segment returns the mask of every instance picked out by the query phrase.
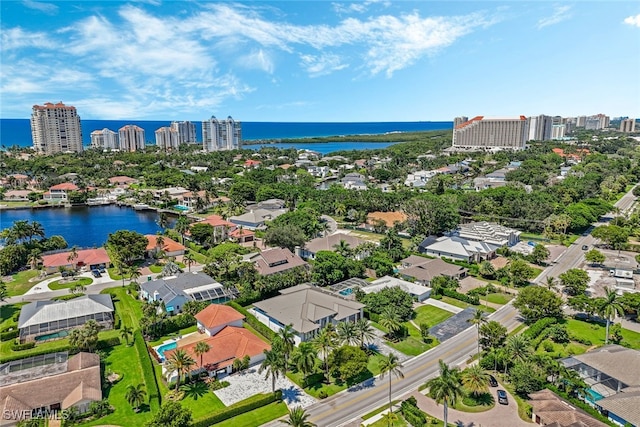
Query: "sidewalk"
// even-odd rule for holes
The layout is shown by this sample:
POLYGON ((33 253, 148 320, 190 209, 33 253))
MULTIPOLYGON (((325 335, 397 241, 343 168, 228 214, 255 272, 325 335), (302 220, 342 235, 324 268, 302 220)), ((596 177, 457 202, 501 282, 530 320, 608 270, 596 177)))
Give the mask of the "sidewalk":
POLYGON ((435 300, 431 298, 429 298, 422 303, 424 304, 433 306, 444 310, 455 314, 462 312, 463 310, 462 308, 443 302, 439 300, 435 300))

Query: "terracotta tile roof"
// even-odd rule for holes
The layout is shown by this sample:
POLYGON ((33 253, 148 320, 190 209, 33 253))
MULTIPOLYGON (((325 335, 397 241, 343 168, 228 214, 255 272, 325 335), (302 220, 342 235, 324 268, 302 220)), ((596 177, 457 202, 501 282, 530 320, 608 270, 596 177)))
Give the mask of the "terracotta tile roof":
POLYGON ((244 166, 256 166, 260 164, 261 164, 261 162, 256 160, 250 159, 249 159, 244 162, 244 166))
POLYGON ((55 185, 49 188, 50 192, 52 190, 60 190, 75 191, 79 189, 75 184, 66 182, 67 183, 63 183, 55 185))
POLYGON ((370 224, 380 220, 384 221, 386 226, 390 228, 397 222, 402 223, 408 219, 407 215, 402 212, 395 211, 391 212, 372 212, 367 215, 367 222, 370 224))
POLYGON ((195 355, 195 347, 198 342, 204 341, 209 345, 210 349, 207 353, 203 354, 203 366, 211 365, 218 369, 231 365, 236 358, 242 358, 246 355, 254 357, 262 353, 266 350, 270 350, 271 346, 260 339, 246 329, 232 326, 227 326, 212 337, 206 338, 200 341, 191 343, 165 352, 165 356, 168 360, 174 352, 179 349, 185 350, 196 362, 197 366, 194 368, 199 368, 200 357, 195 355))
POLYGON ((214 227, 222 227, 227 226, 231 228, 237 227, 236 226, 236 225, 228 221, 224 220, 222 216, 216 215, 212 215, 208 216, 203 220, 196 223, 204 223, 212 225, 214 227))
POLYGON ((246 317, 230 306, 218 304, 210 304, 204 309, 196 314, 195 317, 201 325, 209 329, 228 324, 238 320, 242 320, 246 317))
POLYGON ((566 427, 573 425, 577 423, 582 423, 586 426, 591 427, 604 427, 607 425, 591 417, 585 412, 569 404, 554 393, 547 389, 545 389, 531 394, 528 403, 532 406, 534 414, 541 418, 541 425, 546 425, 556 423, 561 426, 566 427))
MULTIPOLYGON (((182 250, 186 250, 186 247, 179 243, 165 236, 162 236, 164 241, 163 240, 163 245, 162 250, 166 252, 173 252, 182 250)), ((148 244, 145 250, 150 251, 156 249, 158 245, 157 242, 157 235, 148 234, 150 235, 145 235, 148 241, 148 244)))
POLYGON ((126 176, 115 176, 108 179, 111 184, 128 184, 132 183, 137 182, 137 179, 126 176))
POLYGON ((243 229, 237 228, 228 235, 235 238, 249 236, 254 235, 256 234, 252 231, 247 229, 243 229))
POLYGON ((84 265, 110 264, 110 259, 105 249, 103 248, 98 248, 94 249, 90 249, 78 250, 77 253, 78 257, 71 262, 68 259, 70 252, 62 252, 54 254, 42 256, 44 267, 51 267, 51 268, 75 264, 84 265))

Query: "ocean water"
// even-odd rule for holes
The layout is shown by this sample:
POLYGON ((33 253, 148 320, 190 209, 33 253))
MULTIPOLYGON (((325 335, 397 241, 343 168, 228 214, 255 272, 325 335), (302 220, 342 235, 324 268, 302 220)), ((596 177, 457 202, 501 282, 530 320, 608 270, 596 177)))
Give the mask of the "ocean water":
MULTIPOLYGON (((321 123, 265 122, 242 122, 242 135, 244 141, 256 141, 268 139, 278 139, 320 137, 348 135, 382 134, 392 132, 407 132, 437 130, 448 130, 453 128, 453 122, 446 121, 440 122, 420 121, 422 122, 387 122, 335 123, 325 122, 321 123)), ((84 145, 90 145, 90 134, 95 130, 106 128, 116 131, 123 126, 130 124, 138 125, 145 130, 145 137, 148 143, 155 143, 154 131, 161 127, 170 125, 170 121, 134 121, 112 120, 81 120, 84 145)), ((4 148, 16 145, 21 146, 32 146, 32 141, 30 123, 29 119, 0 119, 0 145, 4 148)), ((198 142, 202 140, 201 122, 194 122, 196 126, 196 134, 198 142)), ((358 145, 371 143, 353 143, 354 147, 346 147, 342 145, 339 149, 365 148, 358 145)), ((250 145, 249 148, 260 148, 250 145)))

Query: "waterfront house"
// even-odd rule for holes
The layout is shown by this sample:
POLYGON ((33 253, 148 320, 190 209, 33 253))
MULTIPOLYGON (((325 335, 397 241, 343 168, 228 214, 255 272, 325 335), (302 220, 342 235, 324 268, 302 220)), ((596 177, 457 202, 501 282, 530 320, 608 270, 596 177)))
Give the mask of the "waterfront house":
POLYGON ((364 305, 358 302, 339 297, 327 291, 304 284, 281 290, 281 295, 265 300, 254 303, 253 308, 249 309, 258 319, 276 333, 286 325, 291 325, 295 334, 294 338, 297 344, 311 339, 323 328, 329 324, 335 325, 342 321, 354 322, 362 318, 364 305))
MULTIPOLYGON (((368 242, 364 240, 352 235, 341 233, 335 233, 337 234, 328 235, 310 240, 309 242, 305 243, 303 247, 296 247, 296 254, 305 259, 315 259, 316 253, 320 251, 330 251, 335 252, 342 240, 348 245, 350 250, 353 251, 363 244, 368 242)), ((354 258, 359 260, 363 259, 370 255, 369 251, 362 251, 360 252, 354 252, 354 258)))
POLYGON ((63 411, 75 406, 80 414, 88 412, 90 403, 102 400, 102 387, 101 382, 100 359, 98 354, 82 352, 70 357, 65 351, 23 359, 3 365, 6 370, 0 378, 0 408, 4 415, 0 420, 0 425, 15 425, 16 421, 7 415, 13 414, 37 416, 39 412, 46 418, 47 412, 53 414, 57 411, 63 411))
POLYGON ((50 187, 48 191, 43 194, 43 199, 48 201, 57 202, 67 202, 69 193, 74 191, 78 191, 79 187, 74 184, 69 182, 58 184, 50 187))
POLYGON ((243 261, 252 262, 260 275, 265 276, 283 272, 298 267, 308 268, 308 263, 303 260, 300 256, 293 254, 288 248, 273 248, 259 252, 247 254, 243 256, 243 261))
POLYGON ((42 256, 43 266, 48 275, 59 271, 60 267, 64 267, 70 269, 75 269, 83 267, 87 267, 90 269, 107 268, 111 263, 108 253, 104 248, 97 248, 93 249, 81 249, 76 251, 77 257, 73 258, 70 257, 71 251, 61 251, 54 253, 46 254, 42 256))
POLYGON ((186 247, 179 243, 166 236, 162 236, 163 243, 161 248, 158 242, 158 235, 149 234, 144 236, 146 237, 148 242, 146 249, 146 256, 149 258, 153 258, 161 249, 166 257, 173 257, 182 255, 186 252, 186 247))
POLYGON ((93 294, 65 301, 56 301, 48 300, 32 302, 26 305, 21 309, 18 321, 19 337, 21 343, 32 341, 43 341, 62 338, 68 335, 68 332, 83 325, 89 320, 94 320, 105 329, 113 329, 114 317, 113 318, 114 308, 110 294, 93 294))
POLYGON ((115 177, 110 177, 108 180, 110 184, 110 185, 122 188, 128 188, 130 185, 139 183, 137 179, 126 176, 113 176, 115 177))
POLYGON ((8 190, 4 195, 4 196, 3 200, 8 201, 25 201, 29 200, 28 197, 32 192, 31 190, 8 190))
POLYGON ((262 229, 266 228, 266 222, 270 221, 287 212, 287 209, 269 210, 271 209, 255 209, 243 214, 229 217, 229 221, 237 226, 241 226, 244 228, 252 230, 262 229))
POLYGON ((220 242, 228 240, 230 232, 231 231, 236 229, 236 225, 233 223, 225 220, 222 216, 213 214, 208 216, 202 220, 191 224, 191 226, 198 224, 210 224, 213 228, 213 242, 220 242))

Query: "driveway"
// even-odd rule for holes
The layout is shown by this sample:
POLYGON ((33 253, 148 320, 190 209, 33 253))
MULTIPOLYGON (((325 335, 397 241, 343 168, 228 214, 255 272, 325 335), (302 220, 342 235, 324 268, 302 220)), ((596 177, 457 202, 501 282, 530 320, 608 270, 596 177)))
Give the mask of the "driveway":
MULTIPOLYGON (((478 427, 482 426, 501 427, 530 427, 534 425, 533 423, 527 423, 519 418, 517 404, 513 396, 508 393, 509 405, 502 405, 497 403, 496 389, 505 389, 499 386, 498 388, 490 388, 490 391, 496 401, 495 407, 487 411, 478 413, 463 412, 450 408, 448 410, 448 422, 459 427, 478 427)), ((417 391, 410 394, 415 397, 419 408, 430 415, 439 419, 443 419, 443 405, 439 405, 432 399, 417 391)))

